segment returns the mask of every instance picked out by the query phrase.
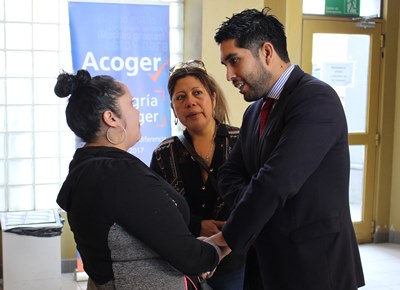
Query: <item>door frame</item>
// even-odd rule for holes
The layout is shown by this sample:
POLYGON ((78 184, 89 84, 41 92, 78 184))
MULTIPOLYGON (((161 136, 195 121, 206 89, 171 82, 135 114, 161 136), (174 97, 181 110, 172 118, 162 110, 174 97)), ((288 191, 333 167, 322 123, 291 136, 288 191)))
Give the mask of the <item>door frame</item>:
POLYGON ((322 17, 316 16, 304 16, 302 26, 302 42, 301 65, 304 71, 311 74, 312 70, 312 37, 313 33, 332 33, 361 34, 370 36, 370 57, 367 108, 366 133, 349 133, 349 145, 365 145, 365 150, 364 179, 361 222, 355 222, 353 223, 357 238, 360 243, 372 241, 374 228, 374 219, 373 214, 376 183, 377 146, 379 145, 378 122, 380 70, 381 64, 382 36, 382 22, 376 21, 376 27, 367 29, 356 26, 353 20, 345 18, 322 17))

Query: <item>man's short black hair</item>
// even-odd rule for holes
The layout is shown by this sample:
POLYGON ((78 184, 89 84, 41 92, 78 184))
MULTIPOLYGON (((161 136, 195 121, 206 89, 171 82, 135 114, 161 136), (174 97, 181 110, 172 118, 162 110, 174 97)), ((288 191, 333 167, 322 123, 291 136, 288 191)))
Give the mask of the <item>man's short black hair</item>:
POLYGON ((253 55, 257 56, 259 50, 265 42, 269 42, 273 45, 275 50, 282 60, 286 62, 290 62, 287 50, 286 36, 283 24, 279 22, 275 16, 267 14, 272 9, 266 7, 260 11, 253 9, 247 9, 239 13, 234 15, 221 24, 216 33, 214 39, 219 44, 226 40, 235 39, 237 47, 249 49, 253 55))

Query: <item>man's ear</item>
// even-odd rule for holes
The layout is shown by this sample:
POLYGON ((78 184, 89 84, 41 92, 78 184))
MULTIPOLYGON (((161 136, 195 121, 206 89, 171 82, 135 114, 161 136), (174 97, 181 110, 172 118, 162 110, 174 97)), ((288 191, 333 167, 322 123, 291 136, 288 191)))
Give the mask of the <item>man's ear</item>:
POLYGON ((269 65, 271 64, 271 60, 273 56, 274 52, 274 48, 271 42, 265 42, 262 47, 261 50, 261 56, 265 61, 266 64, 269 65))
POLYGON ((103 111, 102 118, 103 121, 107 126, 112 127, 117 127, 118 123, 117 124, 117 119, 112 111, 108 110, 104 112, 103 111))

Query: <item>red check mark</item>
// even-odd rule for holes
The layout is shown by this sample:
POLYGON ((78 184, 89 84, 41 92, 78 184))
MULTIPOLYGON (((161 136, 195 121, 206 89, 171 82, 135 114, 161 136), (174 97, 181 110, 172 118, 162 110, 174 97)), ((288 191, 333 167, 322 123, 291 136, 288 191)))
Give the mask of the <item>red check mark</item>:
POLYGON ((164 116, 163 119, 163 123, 156 124, 156 127, 165 127, 167 122, 166 121, 166 116, 164 116))
POLYGON ((162 66, 154 73, 156 74, 150 74, 150 73, 148 74, 150 78, 154 81, 156 81, 160 75, 162 71, 168 63, 170 61, 166 61, 166 62, 162 64, 162 66))

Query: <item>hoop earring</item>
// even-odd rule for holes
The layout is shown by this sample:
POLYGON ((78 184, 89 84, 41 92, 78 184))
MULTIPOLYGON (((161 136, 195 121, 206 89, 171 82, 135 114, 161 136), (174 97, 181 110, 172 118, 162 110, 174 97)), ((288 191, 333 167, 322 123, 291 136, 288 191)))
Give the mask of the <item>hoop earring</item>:
POLYGON ((179 118, 175 117, 174 124, 177 125, 178 123, 178 119, 179 118))
MULTIPOLYGON (((109 126, 106 132, 106 138, 110 143, 114 145, 118 145, 125 141, 126 137, 127 137, 127 133, 125 128, 121 127, 123 131, 122 138, 119 139, 121 140, 116 141, 112 140, 112 138, 110 136, 110 129, 117 129, 109 126)), ((112 131, 111 134, 112 136, 112 131)))

